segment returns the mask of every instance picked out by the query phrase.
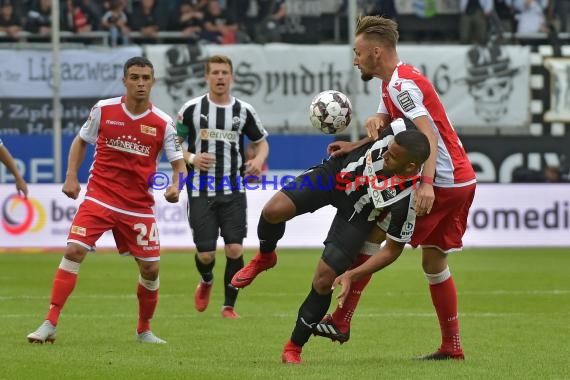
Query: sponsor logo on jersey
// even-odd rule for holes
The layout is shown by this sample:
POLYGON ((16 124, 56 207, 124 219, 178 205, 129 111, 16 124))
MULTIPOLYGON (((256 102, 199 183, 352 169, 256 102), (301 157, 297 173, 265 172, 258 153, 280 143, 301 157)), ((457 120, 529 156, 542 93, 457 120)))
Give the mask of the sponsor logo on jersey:
POLYGON ((104 122, 108 125, 123 126, 125 126, 125 122, 112 120, 107 120, 104 122))
POLYGON ((397 99, 400 105, 405 112, 408 112, 415 108, 415 105, 408 91, 405 91, 397 95, 397 99))
POLYGON ((106 140, 106 146, 122 151, 139 155, 144 156, 149 156, 150 152, 150 146, 142 145, 135 137, 128 135, 130 136, 120 136, 114 140, 110 138, 106 140))
POLYGON ((82 236, 86 237, 87 231, 85 227, 78 226, 76 225, 72 225, 71 228, 71 233, 74 234, 82 236))
POLYGON ((153 127, 141 124, 140 126, 141 128, 141 133, 146 134, 153 136, 156 136, 157 131, 156 127, 153 127))
POLYGON ((234 143, 238 143, 238 133, 235 131, 231 131, 212 129, 200 129, 200 138, 203 140, 213 140, 230 142, 234 143))

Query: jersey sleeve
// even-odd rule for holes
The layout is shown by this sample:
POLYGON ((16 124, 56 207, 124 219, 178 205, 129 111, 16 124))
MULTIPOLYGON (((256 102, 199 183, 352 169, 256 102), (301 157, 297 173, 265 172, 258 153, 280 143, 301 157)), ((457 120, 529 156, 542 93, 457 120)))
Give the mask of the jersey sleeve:
POLYGON ((182 147, 178 140, 178 138, 175 127, 173 121, 169 118, 164 136, 163 146, 168 161, 171 162, 181 159, 183 159, 182 147))
POLYGON ((189 107, 183 106, 177 114, 176 124, 175 129, 177 136, 184 138, 188 143, 188 151, 195 153, 196 151, 195 147, 196 131, 193 120, 193 112, 195 105, 189 107))
POLYGON ((423 103, 424 96, 421 90, 415 82, 411 79, 399 79, 401 82, 400 92, 395 86, 388 86, 389 95, 393 103, 398 107, 405 117, 411 120, 415 119, 416 117, 428 115, 428 112, 423 103))
POLYGON ((389 114, 389 112, 385 104, 382 96, 380 96, 380 100, 379 105, 377 111, 377 113, 384 114, 389 114))
POLYGON ((250 141, 254 142, 258 142, 264 139, 268 136, 268 132, 265 130, 257 113, 253 107, 247 107, 246 112, 246 119, 244 127, 244 133, 250 141))
POLYGON ((95 144, 96 143, 99 131, 101 119, 101 109, 98 103, 91 110, 90 114, 88 118, 82 126, 79 132, 80 138, 87 142, 91 144, 95 144))
POLYGON ((395 241, 405 243, 409 242, 415 227, 416 217, 416 213, 414 208, 415 200, 415 192, 412 192, 410 195, 402 199, 392 206, 390 213, 390 220, 386 232, 387 236, 395 241))

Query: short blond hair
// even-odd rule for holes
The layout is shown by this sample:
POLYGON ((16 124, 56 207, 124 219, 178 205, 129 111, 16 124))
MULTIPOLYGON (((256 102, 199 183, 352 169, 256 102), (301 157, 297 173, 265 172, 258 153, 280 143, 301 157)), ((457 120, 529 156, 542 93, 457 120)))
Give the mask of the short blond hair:
POLYGON ((230 68, 230 73, 233 74, 233 65, 231 60, 228 56, 222 55, 213 55, 208 58, 206 64, 206 73, 210 73, 210 64, 213 63, 224 64, 228 64, 230 68))
POLYGON ((382 44, 395 48, 399 37, 398 28, 398 24, 393 20, 379 16, 361 16, 357 22, 355 35, 357 36, 362 34, 366 36, 367 39, 372 39, 382 44))

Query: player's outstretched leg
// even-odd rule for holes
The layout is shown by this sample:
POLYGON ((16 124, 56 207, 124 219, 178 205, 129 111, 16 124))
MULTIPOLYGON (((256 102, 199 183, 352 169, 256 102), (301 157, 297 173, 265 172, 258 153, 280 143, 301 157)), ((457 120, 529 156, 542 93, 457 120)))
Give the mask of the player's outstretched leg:
MULTIPOLYGON (((341 309, 338 305, 332 314, 327 314, 315 327, 312 334, 330 339, 334 342, 337 341, 342 344, 348 341, 350 337, 350 329, 351 321, 364 289, 370 281, 372 275, 367 275, 351 285, 350 291, 341 309)), ((367 261, 370 256, 368 253, 362 253, 357 256, 356 262, 353 264, 352 268, 356 267, 367 261)), ((375 249, 379 249, 380 245, 367 242, 366 243, 375 249)))
POLYGON ((49 320, 45 320, 38 328, 37 330, 27 335, 27 338, 30 343, 37 343, 42 344, 48 342, 54 344, 56 337, 56 329, 49 320))
POLYGON ((284 235, 285 229, 285 222, 271 223, 267 220, 264 214, 265 208, 260 217, 258 225, 258 235, 260 243, 260 247, 259 251, 253 259, 233 276, 231 283, 235 288, 243 288, 249 285, 263 271, 273 268, 277 262, 277 255, 275 251, 278 240, 284 235))

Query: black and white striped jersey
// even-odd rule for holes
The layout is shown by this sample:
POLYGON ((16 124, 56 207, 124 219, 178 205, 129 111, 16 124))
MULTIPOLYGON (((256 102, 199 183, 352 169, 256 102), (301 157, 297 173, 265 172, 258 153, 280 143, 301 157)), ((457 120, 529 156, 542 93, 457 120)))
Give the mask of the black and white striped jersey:
POLYGON ((385 224, 381 226, 392 240, 403 242, 409 241, 415 225, 416 214, 414 209, 415 195, 414 189, 419 185, 418 177, 404 178, 395 176, 383 169, 384 163, 383 154, 387 151, 389 143, 393 140, 395 135, 408 128, 402 119, 391 122, 390 126, 383 131, 379 139, 352 152, 344 158, 341 170, 337 179, 337 188, 345 193, 353 207, 353 216, 357 214, 370 220, 383 220, 386 215, 390 215, 385 224))
POLYGON ((251 142, 258 142, 266 138, 268 134, 264 128, 255 110, 251 105, 232 96, 229 104, 223 106, 213 103, 207 94, 190 100, 183 105, 178 113, 176 126, 178 135, 187 139, 189 151, 196 154, 206 152, 213 154, 216 159, 216 163, 209 171, 190 172, 187 187, 190 195, 197 198, 200 194, 210 196, 244 192, 243 180, 245 168, 244 145, 244 134, 251 142))

